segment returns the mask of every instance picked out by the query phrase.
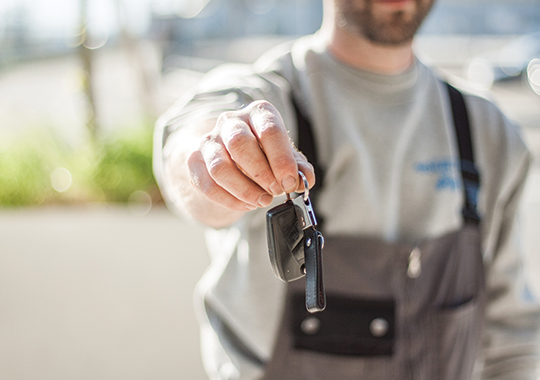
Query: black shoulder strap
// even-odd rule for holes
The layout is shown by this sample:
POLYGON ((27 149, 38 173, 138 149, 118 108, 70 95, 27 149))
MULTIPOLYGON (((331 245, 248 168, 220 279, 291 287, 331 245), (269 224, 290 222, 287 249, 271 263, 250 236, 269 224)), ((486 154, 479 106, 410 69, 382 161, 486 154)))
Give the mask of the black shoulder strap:
POLYGON ((468 114, 463 95, 451 85, 447 83, 447 88, 449 93, 457 141, 459 149, 461 174, 462 178, 465 202, 463 209, 463 216, 465 221, 477 224, 481 221, 477 210, 479 187, 480 189, 480 176, 475 164, 469 119, 468 114))
MULTIPOLYGON (((447 87, 449 93, 456 136, 460 158, 460 167, 463 185, 465 202, 462 212, 465 221, 477 224, 481 221, 477 209, 478 194, 480 186, 480 176, 475 164, 468 113, 463 96, 457 89, 448 84, 447 87)), ((318 157, 315 140, 310 121, 304 114, 300 108, 294 96, 291 95, 292 104, 296 113, 298 128, 298 149, 305 154, 309 161, 314 167, 317 181, 313 189, 310 190, 312 200, 315 208, 317 201, 317 195, 320 189, 324 179, 324 173, 318 157)), ((318 215, 319 224, 322 225, 322 216, 318 215)))
POLYGON ((317 152, 315 139, 310 120, 305 116, 294 95, 291 93, 291 99, 297 119, 298 139, 298 149, 303 153, 314 168, 316 180, 314 187, 310 189, 310 197, 317 216, 318 226, 319 230, 323 229, 324 216, 317 212, 318 195, 324 179, 324 175, 317 152))
POLYGON ((293 96, 292 101, 296 115, 298 128, 298 148, 307 158, 310 163, 314 166, 316 178, 316 183, 314 187, 310 192, 315 191, 320 188, 323 177, 323 173, 318 156, 315 140, 309 119, 306 117, 293 96))

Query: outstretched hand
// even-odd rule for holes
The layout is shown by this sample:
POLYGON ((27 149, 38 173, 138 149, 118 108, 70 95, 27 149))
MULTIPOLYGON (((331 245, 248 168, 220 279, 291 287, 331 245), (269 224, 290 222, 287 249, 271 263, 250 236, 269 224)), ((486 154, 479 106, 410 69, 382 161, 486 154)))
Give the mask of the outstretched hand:
POLYGON ((244 211, 267 206, 272 202, 273 197, 286 192, 303 191, 303 182, 299 180, 298 171, 302 171, 308 179, 310 187, 315 183, 314 169, 301 152, 297 151, 290 139, 282 118, 277 109, 267 101, 257 101, 240 110, 224 112, 218 119, 212 131, 203 138, 199 147, 188 156, 187 162, 191 184, 209 200, 231 210, 244 211))

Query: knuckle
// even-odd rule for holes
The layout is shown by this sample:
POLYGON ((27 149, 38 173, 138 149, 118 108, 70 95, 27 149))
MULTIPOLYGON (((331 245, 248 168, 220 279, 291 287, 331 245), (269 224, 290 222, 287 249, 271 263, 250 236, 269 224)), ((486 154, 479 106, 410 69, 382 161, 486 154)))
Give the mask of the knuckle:
POLYGON ((227 177, 227 174, 230 170, 228 164, 222 159, 218 158, 214 158, 207 164, 208 172, 212 178, 217 179, 223 178, 227 177))
POLYGON ((295 161, 285 154, 275 157, 273 164, 273 168, 279 172, 287 172, 295 173, 297 169, 297 166, 295 165, 295 161))
POLYGON ((207 198, 213 201, 217 201, 219 197, 220 189, 218 186, 212 183, 210 183, 205 185, 200 188, 201 193, 207 198))
POLYGON ((198 149, 199 151, 203 152, 209 149, 215 144, 217 143, 217 138, 216 134, 212 133, 208 133, 203 136, 200 141, 198 149))
POLYGON ((251 117, 256 119, 260 122, 275 122, 278 118, 280 114, 273 104, 265 100, 254 101, 251 111, 251 117))
POLYGON ((266 180, 268 180, 269 181, 273 176, 272 172, 268 169, 265 168, 258 171, 253 174, 253 178, 255 181, 256 182, 263 182, 266 180))
POLYGON ((286 136, 286 132, 272 121, 268 120, 262 125, 259 134, 260 132, 261 139, 268 140, 272 140, 281 139, 286 136))
POLYGON ((208 133, 203 136, 201 143, 203 144, 209 142, 215 141, 215 134, 211 133, 208 133))
POLYGON ((245 200, 251 203, 255 203, 260 195, 260 191, 251 187, 246 187, 241 191, 240 195, 241 199, 245 200))
POLYGON ((296 159, 301 163, 309 164, 310 165, 308 160, 304 153, 297 149, 295 145, 291 141, 291 145, 293 152, 293 153, 296 159))
POLYGON ((228 137, 227 142, 227 146, 230 151, 244 151, 254 140, 253 135, 243 128, 235 128, 228 137))
POLYGON ((272 103, 271 103, 266 100, 257 100, 252 103, 252 105, 253 109, 259 111, 265 111, 276 112, 276 108, 274 107, 272 103))
POLYGON ((196 150, 188 154, 188 155, 186 159, 186 163, 189 168, 192 168, 196 166, 202 162, 202 159, 200 151, 196 150))
POLYGON ((236 111, 224 111, 218 116, 217 120, 217 124, 221 124, 227 121, 238 117, 238 112, 236 111))

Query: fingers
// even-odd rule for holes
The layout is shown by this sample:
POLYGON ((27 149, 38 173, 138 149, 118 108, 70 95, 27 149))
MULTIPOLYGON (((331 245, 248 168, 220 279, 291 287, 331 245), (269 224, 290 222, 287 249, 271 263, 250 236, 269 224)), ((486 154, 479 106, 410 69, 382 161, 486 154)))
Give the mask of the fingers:
POLYGON ((242 114, 242 118, 233 117, 229 120, 222 121, 221 133, 223 144, 231 159, 236 165, 238 169, 255 183, 272 195, 278 195, 282 193, 282 189, 275 177, 265 154, 257 138, 253 133, 244 116, 242 114))
POLYGON ((220 136, 208 135, 198 151, 194 152, 188 159, 188 166, 190 169, 190 179, 192 184, 209 199, 227 208, 238 210, 249 210, 259 207, 267 207, 272 201, 273 197, 257 184, 255 183, 241 171, 233 161, 222 143, 220 136))
POLYGON ((212 132, 204 137, 199 148, 188 157, 188 165, 191 184, 208 199, 229 209, 243 211, 267 206, 272 202, 273 196, 288 192, 304 192, 304 184, 297 173, 300 169, 305 175, 311 188, 316 181, 313 168, 304 155, 297 151, 291 142, 283 121, 277 109, 266 101, 258 101, 241 110, 223 113, 218 119, 212 132))
POLYGON ((290 193, 298 189, 300 183, 298 173, 298 166, 292 145, 289 138, 288 132, 280 115, 276 108, 270 103, 263 101, 251 103, 249 110, 249 123, 255 136, 256 136, 267 159, 273 174, 282 191, 290 193))
POLYGON ((188 165, 190 169, 189 174, 190 181, 193 186, 208 199, 228 209, 239 211, 247 211, 255 209, 256 207, 241 201, 224 189, 215 183, 206 169, 205 161, 200 152, 194 152, 188 159, 188 165))
MULTIPOLYGON (((297 157, 297 162, 299 171, 303 173, 308 181, 309 187, 310 189, 314 186, 316 181, 315 172, 313 167, 307 160, 304 155, 300 152, 295 152, 295 157, 297 157)), ((304 185, 303 181, 299 181, 299 187, 294 191, 300 192, 304 192, 304 185)))

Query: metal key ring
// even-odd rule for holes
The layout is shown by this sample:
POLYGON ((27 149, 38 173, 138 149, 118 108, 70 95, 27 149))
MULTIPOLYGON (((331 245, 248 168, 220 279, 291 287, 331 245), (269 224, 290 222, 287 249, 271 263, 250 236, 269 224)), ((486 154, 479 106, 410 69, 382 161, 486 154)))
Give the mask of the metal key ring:
POLYGON ((298 173, 302 179, 304 184, 304 190, 303 197, 305 202, 307 202, 309 197, 309 184, 305 175, 300 171, 298 171, 298 173))

